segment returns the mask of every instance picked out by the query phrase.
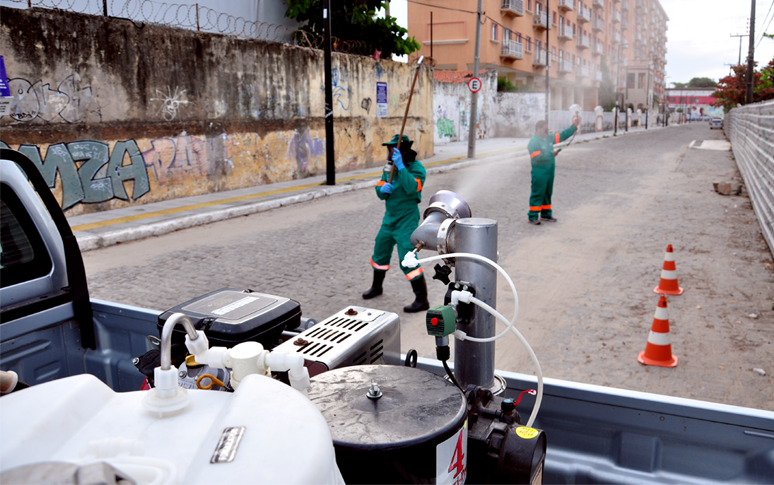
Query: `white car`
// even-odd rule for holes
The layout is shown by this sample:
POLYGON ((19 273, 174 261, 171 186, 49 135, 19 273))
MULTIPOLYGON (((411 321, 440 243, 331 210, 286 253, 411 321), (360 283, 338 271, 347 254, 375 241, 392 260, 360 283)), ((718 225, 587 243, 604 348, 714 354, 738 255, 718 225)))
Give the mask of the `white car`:
POLYGON ((710 129, 719 128, 719 129, 723 129, 723 119, 721 118, 716 117, 711 119, 709 123, 710 125, 710 129))

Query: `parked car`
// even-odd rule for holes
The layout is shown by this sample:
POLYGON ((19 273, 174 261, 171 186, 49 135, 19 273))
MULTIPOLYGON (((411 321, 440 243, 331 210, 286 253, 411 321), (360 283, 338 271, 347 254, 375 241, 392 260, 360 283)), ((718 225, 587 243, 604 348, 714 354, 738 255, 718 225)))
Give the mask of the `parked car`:
POLYGON ((723 119, 718 117, 717 117, 710 119, 710 129, 719 128, 719 129, 723 129, 723 119))

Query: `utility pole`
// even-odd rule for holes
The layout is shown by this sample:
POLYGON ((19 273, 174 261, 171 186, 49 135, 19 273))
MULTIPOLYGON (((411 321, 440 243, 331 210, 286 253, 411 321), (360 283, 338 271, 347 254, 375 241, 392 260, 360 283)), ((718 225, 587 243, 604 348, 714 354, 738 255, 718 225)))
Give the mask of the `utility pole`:
POLYGON ((546 13, 545 11, 546 19, 546 72, 545 91, 546 89, 545 97, 546 101, 545 114, 545 120, 547 124, 549 123, 550 95, 550 81, 549 72, 550 68, 549 45, 551 23, 550 14, 550 0, 546 0, 546 13))
MULTIPOLYGON (((477 108, 477 92, 471 92, 471 103, 470 114, 468 151, 467 158, 475 158, 476 130, 477 108)), ((479 72, 481 28, 481 19, 483 11, 483 0, 478 0, 478 4, 476 22, 476 36, 474 60, 473 77, 478 77, 479 72)))
POLYGON ((756 4, 755 0, 751 0, 751 12, 750 23, 749 42, 748 61, 746 85, 747 83, 746 96, 746 104, 751 104, 753 101, 754 79, 754 51, 755 29, 755 10, 756 4))
POLYGON ((330 0, 323 0, 324 47, 324 65, 325 73, 324 77, 325 87, 325 112, 326 148, 326 185, 335 185, 335 163, 334 138, 332 88, 332 70, 331 47, 331 25, 330 0))
POLYGON ((748 34, 733 34, 729 36, 732 37, 739 37, 739 42, 740 40, 739 47, 739 55, 738 64, 736 65, 741 65, 741 56, 742 42, 742 38, 748 36, 748 34))

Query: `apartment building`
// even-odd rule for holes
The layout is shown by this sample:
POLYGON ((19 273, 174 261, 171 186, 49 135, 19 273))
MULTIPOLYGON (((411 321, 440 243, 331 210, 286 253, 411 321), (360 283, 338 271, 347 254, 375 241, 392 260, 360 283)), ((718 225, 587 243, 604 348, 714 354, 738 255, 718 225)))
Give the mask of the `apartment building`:
MULTIPOLYGON (((598 88, 603 79, 603 56, 621 102, 643 108, 663 99, 667 17, 658 0, 483 0, 483 16, 481 29, 480 68, 497 70, 498 77, 509 79, 513 84, 541 91, 545 91, 546 69, 548 73, 552 110, 566 109, 576 103, 589 112, 598 104, 598 88), (549 46, 548 60, 545 53, 546 40, 549 46)), ((421 45, 420 55, 434 58, 437 70, 472 70, 474 61, 477 0, 408 0, 408 31, 421 45)))

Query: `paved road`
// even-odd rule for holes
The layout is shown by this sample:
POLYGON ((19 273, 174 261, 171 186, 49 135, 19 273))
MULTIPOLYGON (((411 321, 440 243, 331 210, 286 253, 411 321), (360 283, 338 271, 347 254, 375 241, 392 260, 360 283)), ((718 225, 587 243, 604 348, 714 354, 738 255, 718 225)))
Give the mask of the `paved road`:
MULTIPOLYGON (((717 196, 711 183, 739 176, 729 152, 689 148, 690 142, 724 137, 702 123, 614 138, 576 142, 558 157, 553 206, 558 224, 537 226, 526 224, 530 178, 527 152, 506 153, 483 164, 431 176, 424 187, 424 207, 432 194, 441 189, 453 190, 467 199, 475 215, 498 220, 500 262, 514 279, 520 298, 519 326, 539 356, 545 376, 774 410, 774 387, 771 382, 774 333, 772 305, 772 257, 761 236, 748 198, 717 196), (686 294, 669 299, 673 350, 680 360, 676 369, 645 367, 636 362, 638 352, 644 349, 658 299, 654 293, 667 243, 676 247, 678 275, 686 294), (765 378, 752 372, 752 367, 766 368, 765 378)), ((298 299, 306 316, 322 319, 353 303, 362 302, 359 295, 370 285, 369 257, 384 207, 370 188, 134 242, 84 253, 92 296, 161 310, 221 287, 247 288, 298 299)), ((427 357, 434 356, 432 339, 422 335, 422 315, 404 315, 400 309, 414 296, 400 271, 389 271, 384 296, 371 301, 372 307, 401 313, 403 349, 416 348, 427 357)), ((533 367, 515 338, 498 341, 496 365, 501 369, 530 373, 533 367)), ((501 280, 497 306, 507 316, 513 311, 513 299, 501 280)), ((431 303, 442 302, 443 285, 431 284, 431 303)))

